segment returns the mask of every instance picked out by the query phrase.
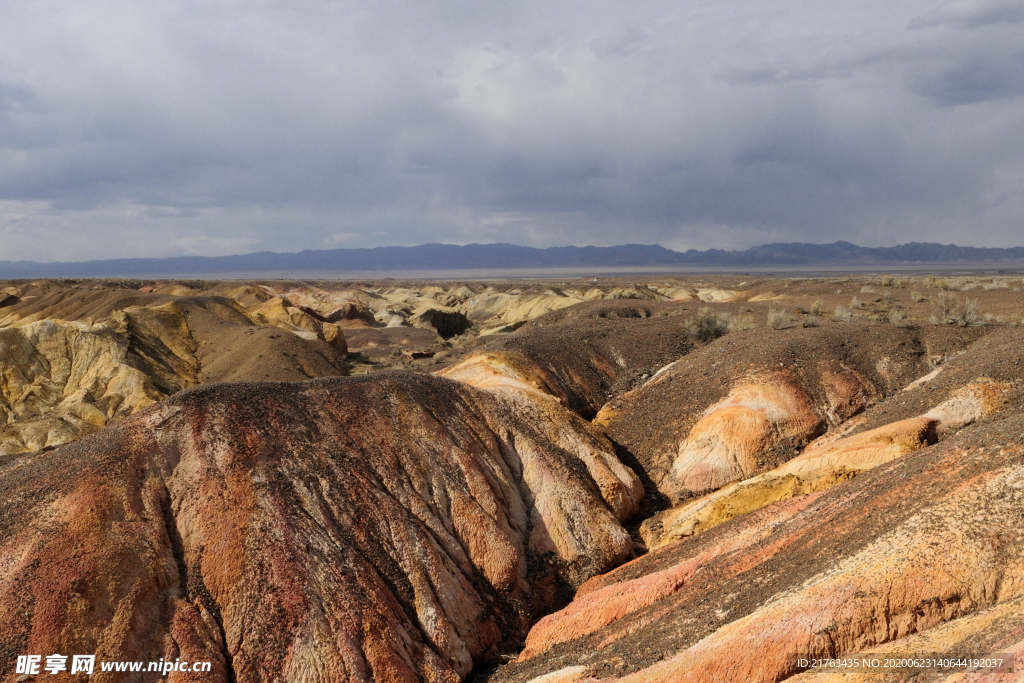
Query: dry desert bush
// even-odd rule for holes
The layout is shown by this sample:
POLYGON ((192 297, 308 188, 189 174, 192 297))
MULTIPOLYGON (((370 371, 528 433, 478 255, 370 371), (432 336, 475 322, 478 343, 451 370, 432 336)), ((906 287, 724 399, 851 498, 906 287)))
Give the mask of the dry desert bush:
POLYGON ((756 325, 753 316, 749 313, 738 313, 729 317, 727 326, 730 331, 740 331, 754 328, 756 325))
POLYGON ((769 308, 767 319, 767 325, 773 329, 781 329, 787 326, 792 320, 786 310, 777 310, 773 308, 769 308))
POLYGON ((729 329, 727 321, 707 307, 701 307, 695 317, 687 323, 686 328, 690 335, 696 340, 702 343, 708 343, 726 334, 729 329))
POLYGON ((933 301, 934 312, 930 319, 933 324, 954 324, 964 327, 983 324, 979 312, 979 299, 967 299, 961 302, 959 296, 949 291, 943 291, 933 301))
POLYGON ((894 309, 888 313, 888 322, 895 327, 906 327, 909 325, 906 314, 902 310, 894 309))
POLYGON ((838 322, 844 322, 849 321, 852 317, 850 310, 842 306, 836 306, 831 317, 832 320, 838 322))

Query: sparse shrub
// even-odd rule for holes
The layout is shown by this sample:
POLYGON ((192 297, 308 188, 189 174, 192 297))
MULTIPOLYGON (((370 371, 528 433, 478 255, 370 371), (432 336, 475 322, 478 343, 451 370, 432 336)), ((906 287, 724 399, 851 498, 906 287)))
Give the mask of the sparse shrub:
POLYGON ((857 297, 853 297, 851 300, 850 305, 852 309, 860 308, 862 304, 857 297))
POLYGON ((794 313, 798 315, 805 315, 809 312, 808 311, 802 307, 798 306, 794 308, 794 313))
POLYGON ((804 319, 803 318, 802 325, 804 328, 808 328, 817 327, 821 325, 821 320, 817 317, 812 316, 804 319))
POLYGON ((702 307, 698 311, 695 317, 686 324, 686 329, 693 338, 702 343, 708 343, 726 334, 728 330, 727 323, 717 314, 712 311, 707 307, 702 307))
POLYGON ((812 315, 817 316, 821 316, 823 311, 823 304, 821 300, 816 300, 812 305, 810 311, 812 315))
POLYGON ((781 329, 787 326, 792 320, 791 318, 785 310, 777 310, 773 308, 769 308, 767 319, 767 325, 773 329, 781 329))
POLYGON ((895 280, 891 275, 883 275, 881 283, 882 287, 893 287, 895 280))
POLYGON ((896 327, 906 327, 908 324, 906 315, 902 310, 894 309, 889 312, 888 319, 888 323, 896 327))
POLYGON ((947 324, 954 323, 960 311, 961 303, 959 297, 951 292, 947 291, 942 291, 933 301, 933 306, 935 310, 934 316, 939 322, 935 324, 947 324))
POLYGON ((976 299, 966 299, 964 305, 960 311, 956 318, 956 323, 960 326, 969 326, 982 324, 979 314, 979 301, 976 299))
POLYGON ((933 324, 955 324, 963 327, 984 324, 979 314, 979 301, 975 299, 967 299, 962 303, 957 295, 943 290, 933 302, 935 312, 930 319, 933 324))
POLYGON ((851 312, 843 306, 836 306, 833 313, 831 317, 833 321, 840 322, 845 322, 850 320, 852 316, 851 312))
POLYGON ((875 291, 873 287, 869 285, 866 285, 861 288, 861 293, 872 293, 875 291))
POLYGON ((946 280, 937 278, 933 276, 929 276, 924 281, 924 285, 929 288, 934 288, 948 290, 952 288, 952 285, 946 280))
POLYGON ((728 319, 728 324, 727 326, 730 331, 740 331, 754 328, 756 326, 753 317, 750 313, 738 313, 728 319))
POLYGON ((922 302, 926 300, 926 298, 915 291, 911 291, 911 297, 913 301, 918 303, 922 302))
POLYGON ((905 283, 904 280, 900 279, 895 281, 893 285, 893 287, 897 289, 901 289, 905 287, 905 283))
POLYGON ((882 300, 890 304, 893 302, 893 297, 891 291, 887 290, 883 294, 882 300))

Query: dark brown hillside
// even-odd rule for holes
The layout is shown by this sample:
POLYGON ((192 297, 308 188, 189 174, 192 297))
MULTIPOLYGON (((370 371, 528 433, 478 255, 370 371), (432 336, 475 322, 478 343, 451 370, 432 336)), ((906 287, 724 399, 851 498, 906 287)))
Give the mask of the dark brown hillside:
POLYGON ((101 660, 181 659, 214 661, 214 681, 313 681, 328 671, 333 680, 368 681, 412 680, 457 681, 475 666, 517 648, 532 617, 561 604, 582 581, 629 558, 631 543, 619 520, 636 508, 622 501, 601 464, 615 462, 610 446, 570 412, 522 415, 500 399, 465 385, 425 375, 387 373, 370 377, 295 383, 220 384, 181 392, 88 438, 40 454, 6 458, 0 465, 0 574, 0 671, 12 682, 15 656, 27 652, 96 653, 101 660))
MULTIPOLYGON (((697 307, 673 302, 623 300, 587 302, 549 313, 528 323, 514 333, 484 345, 464 360, 463 365, 468 367, 487 358, 498 359, 560 399, 568 408, 589 419, 593 417, 609 398, 625 391, 695 347, 686 329, 687 315, 692 315, 697 307)), ((454 367, 445 372, 462 375, 464 371, 454 367)))

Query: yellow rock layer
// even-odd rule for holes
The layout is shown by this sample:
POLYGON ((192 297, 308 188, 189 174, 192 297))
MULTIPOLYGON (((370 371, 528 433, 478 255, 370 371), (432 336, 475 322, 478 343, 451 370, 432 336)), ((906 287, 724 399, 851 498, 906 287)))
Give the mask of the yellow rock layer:
POLYGON ((42 320, 17 328, 0 328, 0 436, 0 454, 29 452, 64 443, 101 428, 110 420, 135 413, 163 397, 145 374, 127 363, 127 343, 107 325, 91 325, 70 322, 42 320))
POLYGON ((749 479, 732 484, 706 496, 666 511, 644 522, 641 528, 641 534, 651 550, 678 539, 705 531, 718 525, 778 501, 830 488, 864 471, 921 448, 934 440, 935 420, 926 416, 898 422, 810 449, 780 467, 749 479))
POLYGON ((701 493, 719 488, 730 482, 749 477, 759 469, 758 456, 784 440, 799 441, 811 438, 818 432, 822 423, 806 393, 799 387, 788 372, 768 372, 749 379, 733 389, 725 399, 710 407, 692 429, 686 440, 681 444, 671 474, 660 488, 669 493, 688 492, 701 493))

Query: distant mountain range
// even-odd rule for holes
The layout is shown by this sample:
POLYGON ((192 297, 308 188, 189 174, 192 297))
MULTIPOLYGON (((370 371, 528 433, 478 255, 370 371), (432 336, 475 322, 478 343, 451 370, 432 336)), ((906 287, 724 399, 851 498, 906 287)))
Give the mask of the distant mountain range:
POLYGON ((656 245, 631 244, 611 247, 555 247, 542 249, 506 244, 474 244, 466 245, 428 244, 411 247, 383 247, 354 249, 310 250, 294 253, 260 252, 242 255, 209 257, 193 256, 166 258, 120 259, 68 262, 0 261, 0 279, 55 277, 80 278, 97 277, 153 277, 277 273, 341 274, 355 272, 462 270, 475 269, 520 269, 648 267, 839 266, 934 264, 989 264, 1018 262, 1024 266, 1024 247, 1004 248, 980 248, 917 242, 891 247, 867 248, 840 241, 831 244, 773 243, 739 251, 710 250, 678 252, 656 245))

